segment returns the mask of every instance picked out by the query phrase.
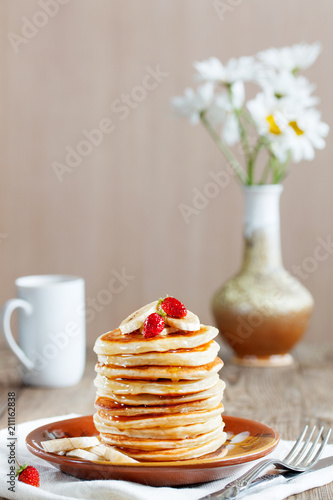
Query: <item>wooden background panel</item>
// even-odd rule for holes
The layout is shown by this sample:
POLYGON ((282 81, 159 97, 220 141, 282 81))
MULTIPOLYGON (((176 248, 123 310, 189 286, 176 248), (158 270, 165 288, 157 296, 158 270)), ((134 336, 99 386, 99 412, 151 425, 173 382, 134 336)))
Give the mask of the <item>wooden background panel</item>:
MULTIPOLYGON (((192 84, 192 62, 215 55, 225 60, 233 56, 249 55, 263 48, 294 43, 302 40, 323 42, 324 52, 306 75, 317 83, 324 119, 329 122, 332 109, 331 74, 332 21, 333 5, 329 0, 314 3, 309 0, 280 1, 278 10, 275 1, 245 0, 225 14, 223 21, 217 14, 213 1, 136 0, 71 0, 48 19, 46 24, 14 49, 8 34, 21 35, 26 20, 40 22, 41 0, 1 0, 1 138, 0 233, 8 235, 0 243, 1 303, 13 295, 15 277, 35 273, 68 273, 81 275, 86 279, 87 297, 96 310, 89 306, 88 337, 90 345, 101 332, 112 328, 133 309, 166 293, 177 295, 206 322, 212 321, 209 304, 212 293, 239 268, 241 256, 242 195, 234 179, 196 215, 186 224, 179 210, 180 203, 191 204, 195 187, 202 192, 211 179, 209 174, 225 168, 226 162, 204 130, 172 116, 169 105, 170 97, 182 93, 184 87, 192 84), (67 148, 75 149, 85 137, 82 131, 95 129, 105 117, 113 122, 113 132, 103 134, 102 140, 59 180, 51 166, 56 161, 64 164, 67 148), (156 81, 156 88, 148 90, 145 96, 139 88, 157 66, 164 73, 156 81), (117 293, 104 293, 112 277, 124 271, 128 279, 118 283, 117 293), (118 106, 132 93, 139 98, 121 111, 118 106)), ((317 154, 315 161, 294 166, 285 184, 281 210, 283 251, 286 268, 304 265, 304 259, 313 255, 319 237, 326 239, 332 235, 332 142, 329 137, 327 148, 317 154)), ((315 297, 316 307, 307 338, 331 340, 333 272, 333 258, 330 254, 313 272, 305 273, 303 280, 315 297)))

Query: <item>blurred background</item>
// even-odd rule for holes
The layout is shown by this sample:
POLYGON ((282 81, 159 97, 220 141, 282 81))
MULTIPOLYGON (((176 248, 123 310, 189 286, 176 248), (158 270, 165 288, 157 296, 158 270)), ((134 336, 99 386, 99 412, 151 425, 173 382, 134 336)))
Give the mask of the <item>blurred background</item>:
MULTIPOLYGON (((253 54, 262 49, 305 41, 322 43, 323 51, 316 63, 303 74, 316 83, 324 122, 330 123, 333 106, 332 83, 332 33, 333 3, 327 0, 314 3, 310 0, 251 0, 200 1, 182 0, 2 0, 0 4, 1 42, 1 119, 0 249, 1 303, 15 295, 14 279, 29 274, 63 273, 80 275, 86 280, 88 344, 92 345, 98 335, 117 326, 122 319, 135 309, 167 293, 177 297, 205 323, 211 322, 210 300, 214 291, 239 269, 242 252, 242 194, 234 178, 186 222, 180 211, 182 204, 193 206, 194 190, 203 191, 212 176, 226 167, 226 162, 204 129, 172 116, 169 99, 193 84, 193 62, 215 56, 226 62, 229 58, 253 54)), ((281 204, 282 246, 285 266, 289 271, 300 265, 305 276, 301 279, 315 297, 315 310, 306 339, 314 341, 331 340, 333 278, 333 253, 309 273, 302 267, 313 254, 320 237, 325 241, 332 239, 333 196, 332 141, 330 134, 325 151, 317 152, 315 160, 294 165, 285 183, 281 204)))

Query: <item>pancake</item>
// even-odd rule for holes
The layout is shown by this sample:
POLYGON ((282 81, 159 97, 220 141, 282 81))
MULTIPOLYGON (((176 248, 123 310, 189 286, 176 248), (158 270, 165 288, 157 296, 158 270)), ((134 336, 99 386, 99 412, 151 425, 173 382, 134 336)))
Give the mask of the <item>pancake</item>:
POLYGON ((114 446, 132 448, 142 450, 158 450, 169 449, 190 448, 199 446, 221 435, 223 431, 223 426, 220 426, 212 431, 197 435, 193 437, 189 437, 182 439, 150 439, 129 437, 121 435, 111 434, 103 434, 103 438, 104 444, 108 444, 114 446))
POLYGON ((218 405, 222 398, 221 392, 209 398, 181 404, 153 406, 141 405, 143 406, 129 406, 120 404, 110 398, 96 396, 95 407, 98 410, 103 410, 107 415, 114 416, 132 416, 154 414, 161 413, 162 410, 165 414, 190 412, 196 410, 206 409, 206 410, 214 408, 218 405))
POLYGON ((215 395, 220 394, 222 399, 225 383, 220 379, 209 389, 178 396, 168 396, 170 395, 163 396, 147 394, 132 395, 130 394, 116 394, 104 389, 103 387, 98 387, 97 391, 97 395, 103 397, 110 397, 116 402, 123 405, 138 406, 146 405, 147 406, 154 406, 163 405, 168 406, 201 400, 215 395))
POLYGON ((101 336, 97 339, 93 350, 98 354, 106 355, 123 354, 138 354, 148 352, 163 352, 176 349, 187 349, 199 346, 208 342, 218 335, 218 331, 215 327, 202 325, 200 330, 187 332, 180 331, 163 336, 157 336, 143 339, 142 335, 139 330, 127 335, 122 334, 119 328, 105 334, 101 336))
MULTIPOLYGON (((119 449, 131 457, 139 461, 172 461, 187 460, 203 456, 213 452, 220 448, 226 440, 227 435, 223 431, 220 436, 207 442, 200 446, 192 448, 169 449, 158 451, 141 451, 124 447, 119 449)), ((226 454, 227 450, 223 453, 226 454)))
POLYGON ((101 388, 110 392, 110 394, 129 394, 133 395, 144 394, 163 395, 174 396, 196 392, 198 392, 209 388, 216 384, 219 378, 217 373, 212 373, 203 379, 176 382, 160 380, 152 382, 144 380, 114 379, 109 379, 99 374, 97 376, 94 382, 96 387, 101 388))
POLYGON ((197 347, 186 349, 178 349, 161 352, 150 352, 138 354, 98 355, 98 360, 101 364, 127 367, 132 366, 134 367, 139 366, 158 365, 165 366, 200 366, 211 362, 215 359, 220 348, 218 343, 213 340, 197 347))
POLYGON ((111 379, 118 378, 124 379, 155 380, 159 379, 169 379, 175 382, 182 380, 193 380, 205 378, 208 374, 218 372, 224 364, 220 358, 216 357, 212 362, 205 365, 188 367, 160 366, 123 367, 118 367, 114 365, 108 365, 97 363, 94 370, 101 375, 111 379))
POLYGON ((217 429, 221 429, 222 425, 221 418, 215 418, 203 423, 192 424, 184 426, 172 427, 164 429, 158 427, 149 429, 137 429, 133 428, 124 430, 120 430, 114 427, 107 426, 95 419, 94 421, 96 428, 100 433, 101 440, 106 442, 105 436, 111 438, 116 435, 126 436, 128 438, 153 439, 157 440, 162 439, 185 439, 200 435, 217 429))
POLYGON ((102 422, 98 414, 94 414, 94 423, 97 429, 101 434, 101 440, 104 441, 104 435, 121 435, 129 437, 152 439, 182 439, 213 431, 211 430, 220 429, 224 426, 220 415, 203 422, 181 426, 161 428, 162 427, 155 427, 147 429, 127 428, 129 429, 118 429, 117 427, 113 427, 102 422))
POLYGON ((101 422, 121 430, 130 428, 141 429, 146 429, 154 427, 161 427, 164 429, 170 427, 189 425, 196 423, 202 423, 218 416, 223 412, 223 405, 219 404, 217 407, 207 410, 198 410, 191 412, 172 414, 159 413, 157 414, 135 416, 131 417, 125 416, 113 416, 102 410, 97 411, 101 422))

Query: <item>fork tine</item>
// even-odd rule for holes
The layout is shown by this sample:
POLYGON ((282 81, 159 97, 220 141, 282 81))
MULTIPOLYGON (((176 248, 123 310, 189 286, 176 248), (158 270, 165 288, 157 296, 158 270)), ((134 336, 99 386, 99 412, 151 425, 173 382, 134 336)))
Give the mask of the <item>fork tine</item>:
POLYGON ((302 460, 301 464, 297 464, 300 466, 301 466, 305 467, 310 460, 315 451, 317 444, 321 436, 324 429, 324 427, 322 426, 319 431, 317 436, 309 450, 305 457, 302 460))
POLYGON ((296 452, 306 433, 308 429, 308 425, 306 425, 303 429, 300 435, 292 448, 289 453, 284 459, 285 462, 287 462, 292 459, 296 452))
POLYGON ((295 466, 297 466, 300 462, 302 459, 308 448, 308 446, 311 440, 313 435, 316 428, 316 426, 314 426, 311 431, 307 439, 303 445, 301 449, 293 460, 290 462, 289 463, 295 466))
POLYGON ((328 441, 330 436, 331 432, 332 429, 329 429, 323 439, 323 441, 319 449, 316 454, 312 459, 308 465, 308 467, 313 466, 315 465, 321 456, 328 441))

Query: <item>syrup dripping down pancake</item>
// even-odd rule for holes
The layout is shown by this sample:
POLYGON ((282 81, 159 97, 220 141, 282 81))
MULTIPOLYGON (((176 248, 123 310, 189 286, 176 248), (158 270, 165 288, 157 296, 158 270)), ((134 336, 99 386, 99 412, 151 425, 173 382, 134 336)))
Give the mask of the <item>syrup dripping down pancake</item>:
POLYGON ((109 416, 133 416, 153 414, 161 413, 162 411, 165 413, 181 413, 190 412, 194 410, 210 409, 214 408, 218 405, 222 398, 223 393, 220 392, 213 396, 208 398, 181 404, 166 405, 161 404, 160 406, 149 406, 145 405, 139 406, 132 406, 120 404, 110 398, 97 396, 95 403, 95 408, 98 410, 104 410, 109 416))
POLYGON ((106 424, 121 430, 134 429, 147 429, 155 427, 160 427, 165 428, 190 425, 196 423, 202 423, 206 422, 210 419, 220 416, 223 411, 223 405, 220 403, 217 407, 207 410, 198 410, 191 412, 172 414, 161 413, 135 416, 114 416, 109 414, 103 410, 98 410, 98 415, 101 421, 106 424))

